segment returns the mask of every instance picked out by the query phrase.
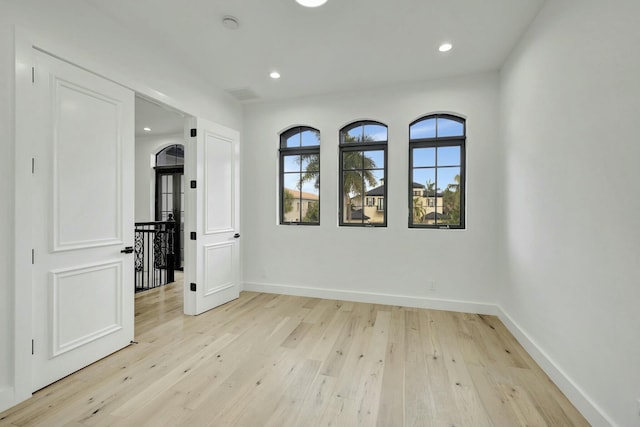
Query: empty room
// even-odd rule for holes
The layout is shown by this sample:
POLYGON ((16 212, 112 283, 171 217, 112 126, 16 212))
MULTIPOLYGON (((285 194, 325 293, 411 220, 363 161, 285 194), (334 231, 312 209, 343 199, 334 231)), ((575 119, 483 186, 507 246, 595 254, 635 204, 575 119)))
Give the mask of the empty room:
POLYGON ((637 175, 640 152, 635 122, 640 111, 640 3, 636 0, 394 0, 0 0, 0 140, 2 144, 0 294, 0 426, 613 426, 640 426, 640 180, 637 175))

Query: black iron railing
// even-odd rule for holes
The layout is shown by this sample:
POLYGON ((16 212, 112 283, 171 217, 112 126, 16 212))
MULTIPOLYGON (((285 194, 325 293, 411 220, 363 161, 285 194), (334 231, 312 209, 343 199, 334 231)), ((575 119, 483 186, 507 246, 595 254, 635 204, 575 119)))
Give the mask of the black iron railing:
POLYGON ((144 222, 135 223, 135 242, 134 246, 135 260, 135 291, 138 292, 158 287, 174 281, 174 271, 175 263, 174 244, 175 222, 170 213, 168 221, 144 222))

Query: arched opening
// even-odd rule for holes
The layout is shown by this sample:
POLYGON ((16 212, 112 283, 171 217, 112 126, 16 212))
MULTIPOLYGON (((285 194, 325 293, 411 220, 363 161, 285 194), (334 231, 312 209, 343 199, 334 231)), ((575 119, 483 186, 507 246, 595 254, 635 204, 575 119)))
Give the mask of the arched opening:
POLYGON ((184 263, 184 193, 185 189, 184 180, 184 146, 181 144, 174 144, 166 147, 156 153, 155 172, 156 177, 155 194, 155 221, 167 221, 171 218, 175 220, 176 224, 176 231, 174 241, 175 269, 182 270, 184 263))

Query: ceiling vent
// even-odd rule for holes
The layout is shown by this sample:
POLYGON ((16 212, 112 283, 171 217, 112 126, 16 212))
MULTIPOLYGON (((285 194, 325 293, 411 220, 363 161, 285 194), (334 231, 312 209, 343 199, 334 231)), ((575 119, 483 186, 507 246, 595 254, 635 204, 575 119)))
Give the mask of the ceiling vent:
POLYGON ((251 101, 259 99, 259 97, 252 89, 244 87, 246 88, 242 88, 230 89, 226 91, 231 94, 237 100, 242 102, 251 101))

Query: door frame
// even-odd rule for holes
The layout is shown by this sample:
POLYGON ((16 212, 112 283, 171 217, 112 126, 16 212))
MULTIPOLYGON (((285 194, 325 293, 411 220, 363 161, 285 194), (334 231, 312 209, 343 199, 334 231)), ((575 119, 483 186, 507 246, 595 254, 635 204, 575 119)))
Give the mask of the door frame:
MULTIPOLYGON (((187 123, 190 117, 195 117, 183 103, 137 81, 133 81, 116 73, 96 73, 91 69, 102 69, 87 56, 71 54, 63 45, 53 43, 46 39, 37 39, 33 34, 18 26, 14 26, 14 82, 15 86, 14 99, 14 160, 14 213, 15 227, 13 247, 14 251, 13 303, 13 359, 9 363, 12 373, 12 384, 0 389, 0 411, 7 409, 32 396, 32 364, 31 360, 33 323, 31 265, 32 267, 32 206, 30 193, 33 149, 31 145, 32 133, 30 126, 33 117, 29 108, 31 102, 32 72, 31 68, 34 63, 34 51, 38 50, 91 73, 116 83, 134 91, 136 95, 166 106, 183 114, 187 123)), ((185 134, 185 146, 187 142, 185 134)))

